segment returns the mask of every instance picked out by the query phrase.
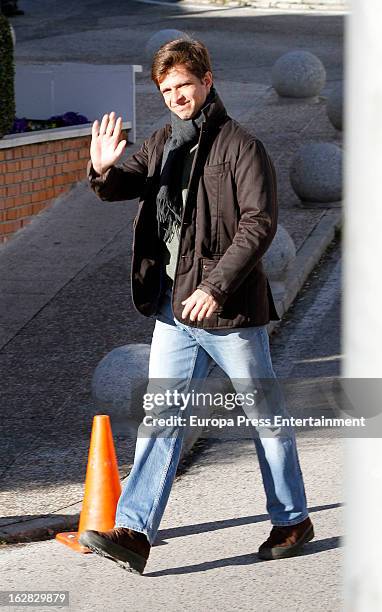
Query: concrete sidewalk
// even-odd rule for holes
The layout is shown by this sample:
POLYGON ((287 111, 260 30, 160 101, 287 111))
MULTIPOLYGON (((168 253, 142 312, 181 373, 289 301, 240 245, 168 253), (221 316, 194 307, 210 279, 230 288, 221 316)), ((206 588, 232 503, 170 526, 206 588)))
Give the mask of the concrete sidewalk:
MULTIPOLYGON (((1 312, 0 335, 0 359, 3 376, 1 424, 4 442, 0 454, 3 517, 0 521, 0 538, 5 541, 19 541, 49 536, 76 523, 81 505, 91 422, 97 411, 90 397, 90 380, 97 363, 109 351, 119 345, 150 341, 154 322, 139 315, 132 306, 129 293, 131 226, 136 210, 136 202, 106 204, 98 201, 84 181, 56 201, 51 209, 42 213, 0 251, 1 312)), ((341 40, 333 41, 333 30, 342 30, 339 17, 326 22, 330 41, 325 39, 325 29, 321 34, 322 53, 327 58, 328 84, 321 98, 313 101, 280 102, 269 85, 269 70, 274 57, 280 54, 280 30, 285 34, 286 26, 275 17, 255 24, 259 34, 253 44, 265 64, 254 65, 247 51, 253 32, 243 27, 250 13, 231 14, 232 19, 219 19, 217 10, 207 21, 174 6, 172 17, 168 8, 152 7, 128 3, 123 15, 117 14, 117 2, 110 2, 110 15, 97 28, 90 15, 87 21, 75 18, 75 3, 67 2, 61 19, 56 10, 52 37, 43 36, 37 18, 44 3, 36 2, 36 15, 28 15, 23 25, 19 20, 18 51, 20 58, 70 59, 91 40, 111 62, 121 61, 115 47, 105 44, 122 24, 127 23, 122 40, 136 40, 136 29, 169 27, 191 28, 219 55, 217 47, 219 37, 224 36, 215 84, 230 114, 263 140, 274 160, 278 174, 280 201, 280 221, 291 234, 298 250, 296 265, 288 280, 286 293, 278 304, 280 314, 287 309, 310 272, 341 225, 341 209, 302 209, 290 186, 288 170, 291 157, 300 145, 311 140, 321 140, 340 144, 341 135, 335 131, 326 117, 324 95, 340 77, 341 40), (236 45, 237 58, 229 57, 227 49, 236 45), (63 23, 71 32, 65 35, 63 23)), ((143 138, 168 119, 168 114, 158 102, 158 94, 148 80, 148 68, 141 48, 140 54, 135 50, 125 59, 131 63, 143 63, 144 70, 137 87, 138 128, 140 140, 128 153, 136 149, 143 138)), ((304 24, 299 16, 292 39, 295 45, 309 44, 314 53, 319 46, 318 38, 312 39, 311 22, 304 24)), ((127 474, 133 451, 132 441, 118 434, 115 439, 122 477, 127 474)), ((95 12, 100 11, 100 3, 95 3, 95 12)))
POLYGON ((302 555, 279 561, 261 562, 256 555, 259 545, 268 537, 270 526, 268 517, 264 512, 265 502, 260 473, 252 441, 238 443, 222 442, 209 447, 185 475, 175 481, 156 542, 152 550, 143 576, 129 574, 111 561, 95 555, 81 555, 54 541, 7 547, 7 552, 0 557, 0 571, 9 590, 69 590, 70 609, 82 612, 91 611, 165 610, 170 612, 204 610, 227 612, 234 610, 265 612, 280 610, 312 612, 323 611, 337 612, 342 609, 341 583, 343 522, 342 445, 335 439, 300 439, 299 446, 311 517, 315 530, 315 538, 305 546, 302 555))

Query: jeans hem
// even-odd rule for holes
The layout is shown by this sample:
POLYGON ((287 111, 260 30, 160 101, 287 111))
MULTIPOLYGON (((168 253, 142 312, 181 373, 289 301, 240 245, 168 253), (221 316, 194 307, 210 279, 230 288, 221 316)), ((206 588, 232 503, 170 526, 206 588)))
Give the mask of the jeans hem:
POLYGON ((281 526, 279 527, 286 526, 291 526, 296 525, 302 522, 307 518, 309 517, 309 513, 306 513, 301 517, 294 519, 290 521, 278 522, 273 522, 271 519, 271 524, 274 526, 281 526))
POLYGON ((132 529, 132 530, 137 532, 142 533, 146 536, 149 542, 149 543, 151 547, 153 543, 150 536, 147 532, 147 530, 145 530, 140 527, 139 527, 132 525, 123 524, 119 521, 118 524, 116 522, 114 528, 121 528, 132 529))

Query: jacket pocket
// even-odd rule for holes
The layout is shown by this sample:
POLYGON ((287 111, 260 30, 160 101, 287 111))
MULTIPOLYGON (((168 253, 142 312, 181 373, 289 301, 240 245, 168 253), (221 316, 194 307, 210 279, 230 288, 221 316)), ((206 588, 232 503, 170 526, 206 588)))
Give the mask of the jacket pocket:
POLYGON ((230 168, 230 162, 225 162, 211 166, 204 167, 204 174, 203 178, 208 206, 208 222, 210 226, 210 249, 212 253, 224 253, 232 242, 237 226, 237 212, 235 208, 234 188, 232 174, 230 168))
POLYGON ((204 167, 204 174, 206 175, 215 174, 219 174, 229 170, 230 166, 230 162, 226 161, 221 163, 212 165, 208 165, 204 167))
POLYGON ((219 261, 220 261, 221 257, 220 255, 219 255, 214 258, 210 259, 211 258, 201 258, 200 261, 200 281, 205 280, 213 269, 214 269, 219 261))
MULTIPOLYGON (((218 256, 214 259, 202 258, 200 260, 199 279, 198 284, 208 279, 208 277, 212 270, 214 269, 222 257, 218 256)), ((221 313, 223 309, 223 306, 219 306, 214 312, 221 313)))

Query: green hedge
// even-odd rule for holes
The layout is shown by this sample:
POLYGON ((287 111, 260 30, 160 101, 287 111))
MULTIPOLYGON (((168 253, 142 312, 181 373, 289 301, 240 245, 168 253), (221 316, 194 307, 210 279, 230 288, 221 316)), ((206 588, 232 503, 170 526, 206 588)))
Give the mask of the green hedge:
POLYGON ((14 73, 15 75, 13 52, 13 44, 10 26, 6 17, 0 14, 0 138, 9 132, 12 128, 15 116, 14 73))

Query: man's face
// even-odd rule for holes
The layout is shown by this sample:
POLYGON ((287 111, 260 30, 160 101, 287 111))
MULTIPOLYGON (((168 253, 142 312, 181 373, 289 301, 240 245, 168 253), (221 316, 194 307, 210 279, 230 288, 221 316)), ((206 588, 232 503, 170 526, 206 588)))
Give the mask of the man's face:
POLYGON ((165 77, 160 82, 159 86, 167 107, 179 117, 184 120, 190 119, 197 114, 200 109, 203 105, 212 85, 212 74, 208 70, 202 80, 196 76, 189 72, 187 68, 181 65, 176 65, 166 73, 165 77))

